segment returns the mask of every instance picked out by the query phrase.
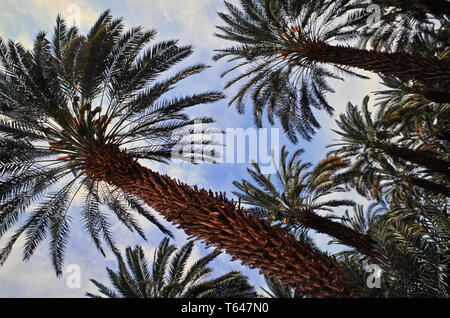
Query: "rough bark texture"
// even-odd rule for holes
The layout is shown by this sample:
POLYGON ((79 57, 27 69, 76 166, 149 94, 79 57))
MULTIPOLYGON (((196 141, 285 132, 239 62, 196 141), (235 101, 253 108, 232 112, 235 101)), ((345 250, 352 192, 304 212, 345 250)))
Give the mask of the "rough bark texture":
POLYGON ((370 238, 368 235, 362 234, 346 226, 341 223, 335 222, 327 218, 318 215, 312 211, 307 210, 296 213, 296 216, 305 227, 313 229, 320 233, 329 235, 341 241, 346 245, 354 248, 363 254, 371 257, 375 257, 375 251, 372 247, 372 243, 370 238))
POLYGON ((395 76, 404 81, 413 80, 421 82, 425 84, 438 84, 443 87, 450 87, 450 62, 433 58, 426 58, 405 53, 395 53, 379 52, 372 50, 366 50, 342 46, 333 46, 321 41, 310 41, 303 45, 297 50, 308 59, 314 62, 329 63, 348 66, 382 74, 386 76, 395 76))
POLYGON ((311 297, 354 297, 349 286, 344 280, 339 266, 333 258, 305 243, 298 241, 285 230, 273 227, 266 221, 250 216, 235 202, 227 200, 223 194, 217 194, 185 184, 141 166, 131 157, 113 144, 93 146, 85 160, 85 169, 91 177, 112 184, 137 197, 182 229, 192 238, 196 238, 211 246, 222 249, 251 268, 259 268, 261 272, 277 278, 311 297))

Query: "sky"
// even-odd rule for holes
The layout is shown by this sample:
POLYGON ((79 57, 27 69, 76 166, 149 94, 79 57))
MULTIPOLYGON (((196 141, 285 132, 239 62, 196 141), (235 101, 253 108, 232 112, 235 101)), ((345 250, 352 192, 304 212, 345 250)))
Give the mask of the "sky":
MULTIPOLYGON (((80 24, 82 32, 86 32, 104 10, 110 8, 114 17, 123 17, 128 27, 141 25, 146 28, 159 30, 155 41, 179 39, 181 44, 193 44, 195 53, 177 67, 203 63, 213 66, 178 86, 176 92, 187 94, 210 90, 223 90, 226 80, 219 75, 232 65, 225 61, 215 62, 211 60, 215 49, 227 47, 231 44, 212 35, 216 32, 215 26, 223 24, 216 12, 226 10, 222 0, 128 0, 124 1, 82 0, 0 0, 0 36, 4 39, 11 39, 31 49, 35 35, 43 29, 51 36, 57 14, 61 14, 67 19, 80 24)), ((4 266, 0 270, 0 297, 83 297, 86 292, 97 293, 94 287, 89 281, 90 277, 109 285, 105 270, 106 266, 116 269, 115 257, 110 253, 105 258, 99 253, 80 225, 77 210, 81 202, 75 202, 70 239, 66 253, 64 276, 57 279, 48 256, 47 241, 42 243, 32 258, 27 262, 22 261, 22 242, 18 243, 4 266), (73 278, 73 265, 80 270, 80 286, 74 286, 70 282, 73 278)), ((333 81, 332 86, 337 92, 329 96, 329 101, 336 110, 333 117, 320 113, 316 114, 322 126, 311 142, 301 141, 296 145, 291 144, 280 131, 279 146, 285 145, 292 152, 301 147, 306 150, 301 159, 315 163, 323 159, 328 150, 324 148, 338 137, 330 130, 336 127, 335 120, 345 109, 347 103, 360 104, 364 96, 377 89, 377 76, 371 76, 371 80, 361 80, 346 78, 345 82, 333 81)), ((246 170, 250 163, 247 159, 245 163, 203 164, 195 166, 188 164, 175 163, 168 165, 151 164, 151 168, 190 184, 227 193, 232 198, 233 180, 249 179, 246 170)), ((233 107, 228 107, 228 101, 237 91, 238 85, 224 91, 227 98, 213 104, 198 106, 191 114, 211 117, 217 120, 213 126, 224 130, 228 128, 253 128, 253 120, 249 106, 245 115, 239 115, 233 107)), ((141 223, 149 238, 147 243, 120 224, 114 224, 114 232, 122 252, 127 246, 142 245, 148 258, 152 260, 153 252, 164 236, 152 225, 145 221, 141 223)), ((213 277, 224 274, 232 270, 240 270, 249 277, 251 283, 261 292, 260 286, 266 286, 258 271, 241 265, 239 261, 231 262, 229 256, 223 253, 211 265, 214 269, 213 277)), ((336 252, 340 247, 327 245, 329 238, 323 235, 312 235, 319 247, 330 252, 336 252)), ((186 235, 160 218, 163 223, 175 233, 175 243, 180 248, 186 241, 186 235)), ((209 252, 202 244, 196 243, 190 263, 209 252)), ((345 196, 363 203, 363 199, 351 192, 345 196)), ((6 243, 3 237, 0 241, 0 247, 6 243)), ((238 0, 231 0, 232 4, 238 4, 238 0)))

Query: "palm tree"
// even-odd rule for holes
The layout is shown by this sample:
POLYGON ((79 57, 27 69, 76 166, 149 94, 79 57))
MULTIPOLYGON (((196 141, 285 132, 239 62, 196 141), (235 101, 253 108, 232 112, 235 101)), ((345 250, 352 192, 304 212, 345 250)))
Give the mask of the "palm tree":
MULTIPOLYGON (((155 77, 193 53, 190 46, 177 46, 175 41, 160 42, 152 46, 140 57, 141 48, 154 37, 156 32, 135 28, 124 34, 122 19, 113 20, 107 11, 102 15, 86 37, 79 35, 75 26, 68 30, 63 19, 58 16, 52 42, 47 41, 43 32, 38 35, 32 51, 27 51, 18 43, 0 41, 0 56, 4 71, 1 75, 0 90, 1 94, 0 145, 1 199, 0 232, 2 236, 12 227, 31 204, 40 202, 39 206, 16 233, 3 250, 0 258, 3 263, 17 239, 23 234, 26 238, 24 260, 29 259, 48 231, 51 237, 50 252, 56 272, 60 274, 70 221, 70 208, 77 193, 84 195, 85 205, 81 212, 84 227, 100 251, 104 254, 101 236, 113 252, 118 253, 107 215, 99 207, 104 206, 113 212, 119 220, 132 231, 137 231, 145 240, 145 235, 136 219, 136 214, 143 216, 167 234, 172 235, 152 214, 142 201, 116 187, 91 178, 82 170, 83 154, 94 140, 106 141, 113 139, 117 145, 128 145, 127 150, 137 158, 166 162, 171 158, 171 148, 180 140, 175 133, 179 128, 188 130, 197 118, 190 118, 182 112, 194 105, 213 102, 224 97, 218 92, 207 92, 184 98, 160 99, 162 95, 170 91, 177 82, 205 69, 205 65, 194 65, 161 82, 154 82, 155 77), (59 189, 51 193, 57 182, 59 189)), ((208 122, 213 121, 208 118, 199 118, 208 122)))
POLYGON ((278 279, 273 279, 266 275, 264 275, 264 279, 269 290, 264 289, 266 288, 261 287, 262 289, 269 297, 274 298, 303 298, 304 296, 297 290, 295 290, 286 285, 282 284, 278 279))
MULTIPOLYGON (((362 206, 357 206, 352 216, 347 215, 345 224, 359 230, 364 228, 371 233, 377 253, 369 262, 366 257, 360 255, 355 251, 344 251, 336 255, 341 265, 345 268, 344 275, 359 296, 364 297, 439 297, 448 298, 449 239, 450 235, 447 208, 447 203, 435 200, 427 200, 427 203, 413 208, 405 206, 402 202, 393 202, 390 206, 382 205, 371 205, 365 212, 362 206), (380 273, 380 288, 371 288, 366 284, 370 274, 374 274, 376 264, 380 273)), ((410 202, 417 198, 409 198, 410 202)))
MULTIPOLYGON (((2 165, 0 230, 2 235, 12 226, 29 206, 43 197, 48 188, 64 177, 73 174, 73 178, 47 197, 41 205, 16 232, 0 252, 0 264, 3 264, 20 236, 25 233, 27 241, 26 256, 41 242, 48 228, 51 234, 51 252, 55 269, 60 274, 69 223, 69 210, 74 194, 84 188, 86 205, 82 212, 86 228, 98 247, 101 235, 113 251, 118 254, 105 215, 97 210, 103 196, 126 196, 132 200, 129 205, 140 211, 136 202, 145 203, 184 230, 189 235, 226 251, 247 265, 260 268, 262 272, 271 275, 311 296, 324 297, 352 297, 353 293, 343 279, 339 267, 333 258, 265 221, 247 215, 241 206, 223 195, 189 186, 145 167, 137 161, 146 159, 163 161, 174 156, 194 161, 209 158, 205 151, 171 154, 185 140, 178 136, 189 135, 196 120, 181 112, 191 106, 214 102, 224 97, 220 92, 208 92, 180 98, 162 98, 177 82, 204 69, 204 65, 189 67, 161 82, 156 82, 156 77, 192 53, 191 46, 178 46, 175 41, 166 41, 147 47, 155 32, 136 27, 124 33, 122 19, 113 19, 108 10, 100 16, 86 37, 79 35, 76 28, 67 29, 59 17, 52 42, 47 41, 43 33, 39 35, 32 51, 27 51, 18 43, 0 44, 0 58, 4 70, 0 77, 0 110, 6 119, 2 126, 2 140, 7 148, 2 147, 2 165)), ((121 218, 129 221, 129 215, 120 208, 121 218)), ((210 118, 201 118, 202 122, 211 122, 210 118)))
POLYGON ((403 0, 399 1, 389 0, 375 0, 374 3, 379 4, 385 6, 393 6, 405 11, 407 10, 412 11, 416 13, 421 16, 423 13, 430 14, 437 16, 446 15, 450 15, 450 3, 447 1, 440 1, 438 2, 430 0, 416 0, 410 1, 412 0, 407 1, 403 0))
MULTIPOLYGON (((415 126, 416 134, 411 133, 406 125, 399 125, 405 118, 407 123, 415 122, 405 115, 405 107, 400 107, 401 113, 389 112, 387 108, 381 108, 374 117, 368 109, 369 98, 367 95, 362 104, 362 112, 355 106, 349 103, 346 114, 342 114, 337 122, 340 130, 336 131, 341 137, 340 141, 330 146, 336 148, 330 153, 345 159, 354 161, 347 174, 343 174, 339 177, 352 179, 356 176, 353 183, 361 193, 370 193, 372 197, 380 199, 379 191, 383 188, 382 183, 386 179, 398 188, 399 184, 396 180, 406 181, 410 185, 421 188, 432 193, 448 196, 449 192, 449 186, 447 180, 450 175, 450 162, 446 148, 445 143, 438 141, 434 142, 431 135, 427 141, 429 135, 424 136, 425 127, 415 126)), ((442 109, 438 104, 434 112, 426 111, 426 116, 432 116, 437 123, 445 121, 446 108, 444 105, 442 114, 438 110, 442 109)), ((413 107, 411 112, 417 112, 417 108, 413 107)), ((404 192, 405 188, 401 188, 400 192, 404 192)))
POLYGON ((326 217, 321 216, 316 212, 332 212, 334 207, 345 206, 351 206, 355 204, 353 200, 332 199, 328 196, 334 193, 341 193, 347 191, 335 180, 335 173, 344 167, 347 167, 348 163, 336 157, 330 157, 320 162, 311 169, 312 163, 302 162, 299 157, 303 153, 302 149, 298 150, 289 158, 289 153, 283 146, 281 151, 279 165, 276 175, 264 175, 261 171, 258 163, 253 163, 253 169, 248 169, 249 174, 255 182, 255 185, 246 180, 232 183, 241 191, 233 193, 240 198, 241 202, 254 207, 248 211, 258 217, 265 218, 288 229, 289 231, 303 235, 309 228, 321 233, 326 234, 338 239, 344 244, 355 248, 368 255, 373 255, 370 237, 345 226, 326 217))
MULTIPOLYGON (((192 253, 194 243, 190 241, 178 250, 175 245, 169 245, 169 238, 164 238, 155 252, 153 263, 150 269, 142 247, 137 245, 134 249, 128 247, 125 254, 129 270, 120 255, 118 256, 119 270, 116 272, 107 267, 108 277, 115 288, 111 289, 91 278, 91 282, 98 287, 100 293, 110 298, 122 297, 127 298, 256 298, 257 294, 248 282, 247 278, 238 271, 233 271, 211 280, 204 280, 213 270, 206 266, 221 253, 215 251, 203 257, 187 268, 187 262, 192 253)), ((87 292, 88 297, 101 297, 87 292)))
POLYGON ((447 101, 446 95, 434 90, 424 90, 414 85, 409 85, 394 78, 383 78, 381 84, 385 86, 386 90, 376 91, 374 93, 379 101, 376 105, 378 109, 376 116, 378 124, 386 130, 391 129, 408 136, 410 142, 422 144, 422 147, 445 153, 449 151, 446 148, 445 141, 450 141, 447 119, 450 111, 449 108, 450 100, 447 101), (427 96, 429 92, 433 96, 427 96))
POLYGON ((257 125, 261 126, 264 109, 266 109, 269 123, 273 125, 274 117, 279 117, 281 124, 291 141, 297 142, 297 133, 309 140, 315 129, 320 126, 310 108, 324 109, 331 114, 333 109, 326 100, 325 94, 334 91, 327 83, 327 79, 342 79, 339 73, 357 75, 349 69, 356 68, 388 76, 394 76, 404 81, 412 80, 429 85, 435 84, 445 88, 450 87, 450 63, 433 56, 422 56, 410 54, 406 52, 381 52, 334 44, 338 41, 354 39, 358 36, 358 31, 351 28, 345 21, 348 15, 348 1, 274 0, 240 0, 243 11, 227 2, 228 13, 218 13, 227 25, 218 27, 221 33, 215 34, 219 37, 239 44, 219 51, 213 59, 217 60, 227 57, 241 62, 224 73, 223 76, 234 70, 245 66, 249 67, 246 71, 232 79, 226 84, 226 88, 246 77, 250 77, 230 102, 235 103, 239 112, 243 113, 246 97, 250 96, 254 104, 253 114, 257 125), (326 68, 322 64, 335 65, 336 72, 326 68))
MULTIPOLYGON (((375 91, 373 95, 380 95, 380 99, 385 100, 379 104, 384 107, 386 107, 395 103, 397 110, 404 110, 403 114, 408 115, 416 115, 412 110, 419 111, 423 111, 430 108, 430 103, 443 104, 450 104, 450 93, 445 90, 428 88, 422 85, 418 85, 414 83, 406 83, 395 78, 391 77, 385 77, 381 76, 381 84, 387 88, 381 91, 375 91)), ((407 119, 402 122, 407 123, 407 119)))
MULTIPOLYGON (((383 83, 391 89, 384 91, 375 92, 380 101, 377 105, 378 111, 375 115, 377 124, 375 129, 379 132, 384 131, 392 131, 391 135, 403 136, 398 143, 412 149, 426 151, 434 156, 450 161, 448 156, 449 150, 448 143, 450 140, 450 132, 448 128, 448 120, 450 113, 449 103, 432 103, 428 100, 420 95, 408 93, 402 84, 397 81, 385 79, 383 83)), ((429 191, 443 194, 449 196, 449 191, 445 187, 445 182, 442 182, 442 174, 438 173, 428 174, 426 179, 410 176, 412 183, 429 191)), ((415 169, 414 166, 409 165, 410 168, 415 169)), ((394 141, 395 137, 390 139, 394 141)))
MULTIPOLYGON (((348 27, 353 26, 358 33, 359 40, 358 47, 363 48, 372 48, 379 51, 396 52, 405 52, 419 55, 426 57, 436 57, 442 60, 448 59, 449 49, 450 20, 437 14, 432 15, 417 2, 407 1, 376 0, 374 1, 358 1, 348 6, 349 16, 348 27), (366 10, 373 4, 381 5, 380 11, 381 19, 375 27, 366 21, 373 13, 366 10)), ((403 95, 420 95, 429 102, 444 103, 450 103, 450 95, 447 89, 429 83, 411 82, 402 81, 395 78, 382 76, 383 84, 388 86, 393 85, 403 95)))
POLYGON ((377 50, 394 51, 407 51, 414 52, 414 41, 417 36, 432 34, 438 29, 445 30, 446 35, 442 39, 448 43, 448 26, 450 15, 450 3, 447 1, 413 0, 361 0, 347 4, 347 10, 349 13, 348 26, 354 27, 359 33, 359 48, 373 48, 377 50), (374 12, 368 9, 372 5, 377 5, 379 10, 380 18, 375 27, 367 21, 374 12))

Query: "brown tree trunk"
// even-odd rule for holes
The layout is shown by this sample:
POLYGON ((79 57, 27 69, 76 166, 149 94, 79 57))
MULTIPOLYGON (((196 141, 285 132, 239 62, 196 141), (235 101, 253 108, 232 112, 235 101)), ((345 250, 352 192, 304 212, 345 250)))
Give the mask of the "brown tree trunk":
POLYGON ((418 89, 414 92, 421 95, 424 97, 429 101, 437 103, 450 103, 450 93, 446 90, 430 89, 426 88, 428 89, 418 89))
POLYGON ((326 234, 341 241, 346 245, 354 248, 363 254, 371 257, 375 257, 375 251, 372 246, 372 242, 369 236, 358 232, 348 227, 341 223, 333 221, 325 217, 320 216, 310 210, 304 210, 296 213, 295 214, 298 220, 306 227, 314 230, 319 233, 326 234))
POLYGON ((260 272, 279 279, 284 283, 298 289, 309 297, 353 297, 354 295, 349 286, 344 280, 340 267, 333 258, 303 242, 297 240, 285 230, 273 227, 266 221, 250 216, 235 202, 227 200, 223 194, 217 194, 185 184, 141 166, 129 155, 113 144, 92 146, 86 157, 84 168, 91 177, 112 184, 137 197, 182 229, 189 235, 217 248, 222 249, 251 268, 259 268, 260 272))
POLYGON ((365 50, 356 48, 341 46, 333 46, 321 41, 309 41, 303 44, 298 48, 293 49, 299 52, 308 59, 313 62, 329 63, 353 67, 389 76, 395 76, 404 81, 414 80, 426 84, 438 84, 444 87, 450 87, 450 62, 433 58, 427 58, 404 53, 395 53, 379 52, 372 50, 365 50))
POLYGON ((442 194, 448 197, 450 196, 450 192, 449 188, 445 185, 443 184, 439 184, 429 181, 428 180, 415 177, 410 177, 406 179, 413 185, 438 194, 442 194))
POLYGON ((397 146, 392 144, 386 143, 377 143, 376 147, 383 151, 390 156, 395 157, 411 162, 428 169, 428 170, 440 173, 450 178, 450 162, 445 160, 434 157, 429 152, 414 150, 397 146))

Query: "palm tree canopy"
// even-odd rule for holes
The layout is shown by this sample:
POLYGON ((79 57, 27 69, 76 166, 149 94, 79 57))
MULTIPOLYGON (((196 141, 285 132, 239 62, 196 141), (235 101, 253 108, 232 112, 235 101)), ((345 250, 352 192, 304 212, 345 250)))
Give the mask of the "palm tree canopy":
MULTIPOLYGON (((334 147, 330 154, 352 161, 349 169, 338 177, 349 181, 360 194, 379 200, 383 197, 390 201, 395 201, 403 197, 407 198, 412 193, 417 191, 416 187, 411 187, 411 180, 424 179, 429 185, 441 188, 437 192, 448 196, 448 185, 447 178, 449 173, 450 163, 448 144, 445 139, 446 123, 448 116, 448 104, 429 103, 420 96, 414 95, 405 97, 403 93, 398 96, 398 89, 377 92, 383 97, 374 112, 369 111, 369 99, 368 95, 363 101, 361 109, 349 102, 346 114, 342 114, 337 122, 339 128, 336 132, 341 138, 335 143, 328 147, 334 147)), ((394 89, 398 82, 388 81, 394 89)))
POLYGON ((310 245, 315 246, 307 234, 310 229, 319 233, 326 234, 336 239, 345 245, 354 247, 363 254, 370 255, 375 252, 371 247, 371 239, 367 233, 354 230, 340 223, 332 220, 336 215, 320 216, 319 212, 335 212, 335 207, 350 206, 356 205, 353 200, 342 198, 332 198, 333 194, 346 192, 348 190, 343 184, 340 170, 348 167, 349 162, 336 156, 326 158, 313 167, 311 163, 303 162, 300 157, 304 150, 298 149, 289 159, 289 152, 283 147, 281 151, 278 170, 275 175, 262 175, 259 165, 254 162, 253 169, 247 169, 255 184, 245 180, 240 183, 235 181, 234 185, 242 192, 234 192, 243 203, 251 205, 248 211, 255 216, 271 221, 274 225, 282 227, 291 232, 301 240, 309 241, 310 245))
MULTIPOLYGON (((107 267, 107 271, 111 282, 114 287, 111 289, 93 279, 90 280, 98 289, 100 293, 109 298, 231 298, 253 298, 258 297, 253 287, 248 283, 247 278, 238 271, 234 271, 210 280, 204 279, 212 273, 212 269, 206 266, 221 253, 215 251, 199 259, 188 268, 187 264, 195 244, 191 241, 178 249, 173 245, 169 245, 169 238, 164 238, 154 253, 153 263, 150 267, 143 250, 139 245, 134 248, 128 247, 126 251, 126 261, 128 268, 120 255, 118 256, 119 270, 116 272, 107 267)), ((87 293, 88 297, 100 297, 100 296, 87 293)))
POLYGON ((315 166, 308 162, 304 162, 299 158, 304 151, 300 149, 290 156, 284 145, 280 152, 279 166, 275 175, 263 175, 258 163, 253 163, 253 169, 247 169, 248 173, 255 182, 254 184, 246 180, 233 183, 240 192, 232 192, 240 198, 242 203, 248 204, 255 207, 247 211, 261 217, 283 223, 289 227, 302 225, 296 222, 296 212, 304 210, 322 211, 331 212, 333 207, 354 205, 353 200, 337 199, 331 199, 327 196, 334 193, 341 193, 347 191, 334 177, 335 173, 344 167, 347 167, 348 163, 335 157, 328 158, 320 162, 315 166))
MULTIPOLYGON (((218 13, 227 25, 217 27, 221 31, 215 36, 238 43, 230 48, 217 50, 214 60, 230 57, 230 61, 240 61, 237 65, 224 72, 223 76, 237 69, 248 67, 245 71, 233 78, 226 84, 226 88, 245 78, 249 78, 230 102, 236 105, 238 112, 242 113, 248 96, 252 99, 255 124, 261 127, 263 114, 266 110, 268 122, 273 126, 275 117, 279 118, 282 127, 291 141, 298 142, 297 135, 309 140, 319 126, 312 109, 323 109, 332 114, 333 109, 326 100, 326 94, 334 91, 327 83, 329 79, 343 79, 342 74, 353 75, 366 78, 353 72, 351 67, 388 76, 395 76, 405 81, 413 80, 431 86, 437 86, 447 89, 450 85, 450 64, 443 55, 403 48, 393 52, 361 49, 347 45, 349 41, 358 39, 360 33, 357 26, 361 19, 352 22, 352 10, 359 7, 348 0, 331 1, 291 0, 240 0, 242 10, 226 2, 228 13, 218 13)), ((443 23, 438 27, 430 28, 426 34, 433 37, 437 34, 444 39, 448 31, 448 24, 443 23)), ((420 37, 416 31, 412 38, 420 37)))
POLYGON ((282 283, 278 279, 269 277, 270 276, 264 275, 264 280, 268 288, 268 290, 263 287, 261 287, 262 289, 269 297, 274 298, 304 298, 304 295, 298 290, 293 289, 289 286, 282 283))
POLYGON ((449 239, 448 201, 425 199, 425 204, 415 205, 419 197, 411 197, 407 203, 401 202, 393 202, 388 206, 383 202, 372 204, 366 209, 358 204, 351 216, 347 213, 344 224, 360 230, 365 229, 369 231, 374 242, 374 247, 378 252, 370 260, 354 251, 344 251, 336 255, 339 262, 343 268, 343 273, 346 279, 358 295, 362 297, 435 297, 448 298, 449 239), (370 288, 367 283, 375 269, 380 271, 380 283, 379 288, 370 288))
POLYGON ((238 65, 225 72, 223 76, 236 69, 249 66, 247 70, 227 83, 226 88, 247 77, 249 78, 229 104, 235 104, 238 111, 243 114, 247 95, 251 97, 254 105, 253 113, 256 125, 261 126, 265 109, 269 123, 273 125, 275 116, 279 118, 281 125, 292 142, 297 142, 297 135, 309 140, 320 125, 312 112, 312 107, 333 114, 333 109, 326 100, 325 95, 334 91, 327 83, 327 79, 342 79, 341 73, 358 75, 345 66, 336 65, 334 71, 306 58, 297 49, 300 43, 306 44, 314 40, 326 41, 347 40, 355 36, 336 23, 346 12, 341 10, 347 1, 277 0, 273 1, 257 0, 240 0, 242 10, 225 1, 228 13, 218 13, 227 26, 217 26, 221 32, 215 35, 221 38, 239 43, 239 45, 219 50, 213 59, 217 60, 230 56, 232 61, 241 60, 238 65))
POLYGON ((448 25, 450 21, 450 3, 446 1, 420 0, 361 0, 359 1, 351 1, 346 7, 349 13, 348 24, 358 30, 359 46, 363 48, 372 48, 378 50, 395 51, 393 52, 413 50, 414 39, 418 36, 432 34, 440 29, 447 35, 441 38, 448 43, 448 25), (379 15, 377 21, 371 21, 374 14, 379 15))
MULTIPOLYGON (((86 35, 81 35, 76 27, 68 28, 62 18, 58 16, 52 38, 48 40, 45 33, 39 33, 31 50, 26 50, 20 43, 0 41, 0 115, 0 238, 6 234, 33 205, 37 206, 0 252, 0 264, 4 263, 18 237, 25 236, 24 260, 28 260, 41 242, 50 234, 50 253, 56 273, 60 275, 69 231, 71 206, 76 195, 84 195, 84 205, 81 212, 84 228, 99 250, 104 254, 102 238, 114 253, 119 253, 111 229, 111 221, 101 206, 108 208, 130 231, 136 231, 145 239, 145 235, 135 216, 142 215, 165 233, 170 234, 158 221, 140 200, 116 187, 90 178, 84 167, 85 157, 98 144, 112 144, 125 150, 136 159, 166 162, 171 158, 174 147, 184 143, 183 137, 193 131, 192 125, 198 120, 207 123, 213 122, 211 118, 191 118, 184 112, 192 106, 214 102, 224 97, 220 92, 210 91, 179 97, 167 96, 178 82, 204 70, 208 66, 200 64, 187 67, 159 81, 158 77, 192 54, 192 46, 180 46, 175 39, 152 44, 156 31, 136 27, 126 31, 123 19, 113 19, 109 11, 105 11, 86 35)), ((206 154, 197 154, 193 148, 191 154, 175 153, 179 158, 192 161, 213 159, 206 154)))

